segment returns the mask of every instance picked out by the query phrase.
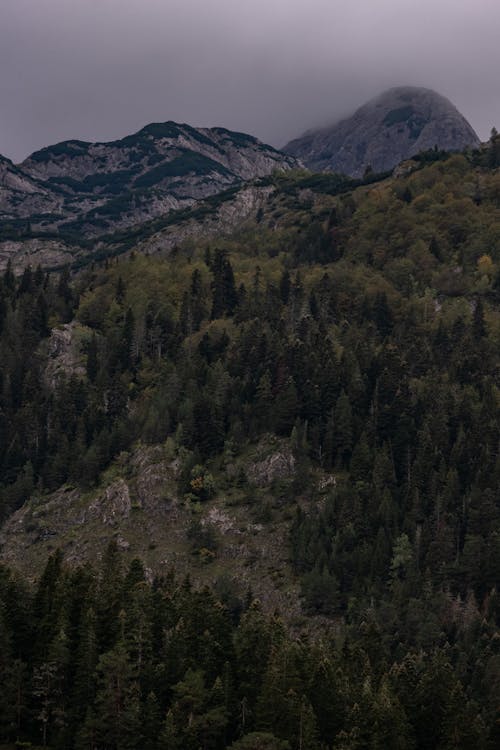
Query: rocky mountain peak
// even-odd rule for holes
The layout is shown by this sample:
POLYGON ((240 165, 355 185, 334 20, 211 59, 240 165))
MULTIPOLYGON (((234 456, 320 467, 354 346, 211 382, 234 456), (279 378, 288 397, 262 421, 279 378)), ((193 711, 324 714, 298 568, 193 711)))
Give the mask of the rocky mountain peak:
POLYGON ((260 142, 256 137, 222 128, 200 128, 168 121, 163 123, 151 123, 136 133, 115 141, 92 143, 79 140, 69 140, 38 150, 18 166, 0 156, 0 219, 13 237, 25 230, 28 222, 33 231, 94 238, 163 216, 173 211, 186 208, 244 182, 269 175, 276 169, 287 170, 297 166, 296 159, 260 142))
POLYGON ((309 131, 286 145, 284 151, 298 158, 314 171, 337 171, 359 178, 369 166, 375 171, 380 172, 391 169, 400 162, 420 152, 436 147, 443 150, 452 151, 479 146, 479 139, 471 126, 449 100, 430 89, 406 86, 389 89, 363 105, 351 116, 327 128, 309 131))

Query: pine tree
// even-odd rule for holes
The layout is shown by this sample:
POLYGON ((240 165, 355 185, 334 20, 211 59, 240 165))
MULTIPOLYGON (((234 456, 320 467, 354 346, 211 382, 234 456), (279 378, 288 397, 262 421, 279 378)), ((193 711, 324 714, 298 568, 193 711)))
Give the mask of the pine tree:
POLYGON ((256 430, 261 431, 266 431, 270 427, 272 416, 271 411, 273 402, 272 385, 270 375, 267 369, 260 379, 258 383, 256 391, 254 411, 256 423, 256 430))
POLYGON ((86 366, 87 376, 92 384, 95 382, 99 369, 98 352, 97 339, 94 333, 88 343, 87 354, 86 366))
POLYGON ((89 606, 83 614, 79 629, 77 650, 74 658, 75 664, 71 694, 74 702, 75 710, 74 720, 76 724, 80 723, 85 719, 87 707, 92 704, 95 697, 95 672, 98 660, 96 625, 96 619, 93 607, 89 606))
POLYGON ((288 741, 277 738, 275 735, 267 732, 253 732, 243 736, 232 744, 228 750, 290 750, 291 747, 288 741))
POLYGON ((353 435, 352 416, 352 410, 350 402, 346 393, 343 389, 336 403, 334 414, 334 427, 335 431, 334 442, 336 453, 337 461, 340 466, 344 464, 349 458, 352 448, 353 435))
POLYGON ((139 750, 142 745, 142 734, 139 686, 123 642, 119 641, 115 647, 101 656, 97 668, 97 687, 94 712, 94 718, 96 745, 110 747, 116 750, 139 750))
POLYGON ((249 730, 251 718, 254 714, 255 703, 259 694, 272 645, 272 632, 258 604, 254 602, 243 616, 235 633, 235 647, 239 680, 239 695, 241 701, 245 700, 246 706, 244 725, 243 729, 249 730))
POLYGON ((290 296, 291 285, 291 281, 289 272, 286 268, 282 274, 280 281, 280 295, 282 303, 285 305, 287 304, 290 296))
POLYGON ((0 737, 5 738, 10 738, 13 734, 16 728, 16 714, 14 700, 14 661, 12 651, 12 642, 5 615, 5 606, 0 599, 0 679, 2 686, 2 691, 0 691, 0 737))
POLYGON ((119 634, 118 614, 122 607, 122 567, 119 550, 115 542, 111 542, 108 546, 102 559, 101 568, 95 602, 96 630, 100 653, 109 650, 115 644, 119 634))
POLYGON ((405 712, 391 688, 388 679, 384 676, 372 703, 372 720, 373 724, 371 746, 377 750, 412 750, 415 746, 415 741, 412 730, 405 712))
POLYGON ((296 386, 292 378, 290 377, 275 398, 274 407, 272 417, 274 431, 279 434, 289 436, 294 425, 296 417, 298 404, 298 398, 296 386))
POLYGON ((235 284, 233 270, 230 262, 225 251, 221 250, 216 250, 214 259, 211 267, 213 278, 211 285, 212 293, 212 305, 211 318, 214 319, 233 314, 238 301, 235 284))

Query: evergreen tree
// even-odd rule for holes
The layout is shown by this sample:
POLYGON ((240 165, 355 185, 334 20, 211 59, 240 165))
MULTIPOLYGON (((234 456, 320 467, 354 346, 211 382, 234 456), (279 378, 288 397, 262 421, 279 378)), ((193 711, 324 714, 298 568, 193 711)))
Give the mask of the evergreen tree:
POLYGON ((93 720, 95 741, 97 746, 101 745, 118 750, 138 750, 142 745, 142 726, 139 687, 138 683, 124 646, 123 642, 119 641, 115 647, 101 656, 97 666, 97 687, 93 720))
POLYGON ((221 250, 216 250, 214 259, 211 267, 213 278, 211 285, 212 293, 212 305, 211 318, 214 319, 228 315, 232 315, 238 302, 234 278, 233 269, 225 251, 221 250))

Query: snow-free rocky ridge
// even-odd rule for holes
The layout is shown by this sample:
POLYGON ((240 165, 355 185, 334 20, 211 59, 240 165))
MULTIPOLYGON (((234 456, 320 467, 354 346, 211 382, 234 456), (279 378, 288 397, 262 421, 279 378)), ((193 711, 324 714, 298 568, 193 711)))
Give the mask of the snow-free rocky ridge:
POLYGON ((430 89, 409 86, 393 88, 379 95, 362 106, 351 116, 326 128, 311 130, 286 145, 283 151, 299 159, 312 171, 333 171, 360 178, 368 167, 378 173, 390 170, 402 161, 424 151, 435 148, 446 151, 461 151, 469 147, 478 147, 480 142, 472 127, 449 100, 430 89))
POLYGON ((189 125, 167 122, 148 125, 135 134, 106 144, 70 140, 36 151, 19 166, 0 156, 0 258, 4 266, 10 256, 22 266, 31 259, 46 265, 64 263, 77 252, 74 245, 83 240, 94 249, 100 238, 193 206, 205 199, 249 181, 269 175, 276 170, 288 170, 297 166, 296 160, 249 135, 220 128, 194 128, 189 125), (24 244, 31 242, 25 253, 24 244))

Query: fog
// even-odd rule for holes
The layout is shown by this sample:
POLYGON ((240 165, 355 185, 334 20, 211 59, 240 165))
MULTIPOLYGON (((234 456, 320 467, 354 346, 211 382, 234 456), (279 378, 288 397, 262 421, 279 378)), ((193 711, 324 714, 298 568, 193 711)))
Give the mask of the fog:
POLYGON ((271 0, 82 0, 1 0, 0 15, 0 153, 19 162, 35 149, 66 139, 110 140, 132 133, 151 121, 173 120, 199 126, 221 126, 248 132, 278 147, 309 128, 334 122, 388 87, 408 84, 429 87, 450 98, 484 140, 494 125, 500 130, 499 61, 500 3, 496 0, 271 0))

